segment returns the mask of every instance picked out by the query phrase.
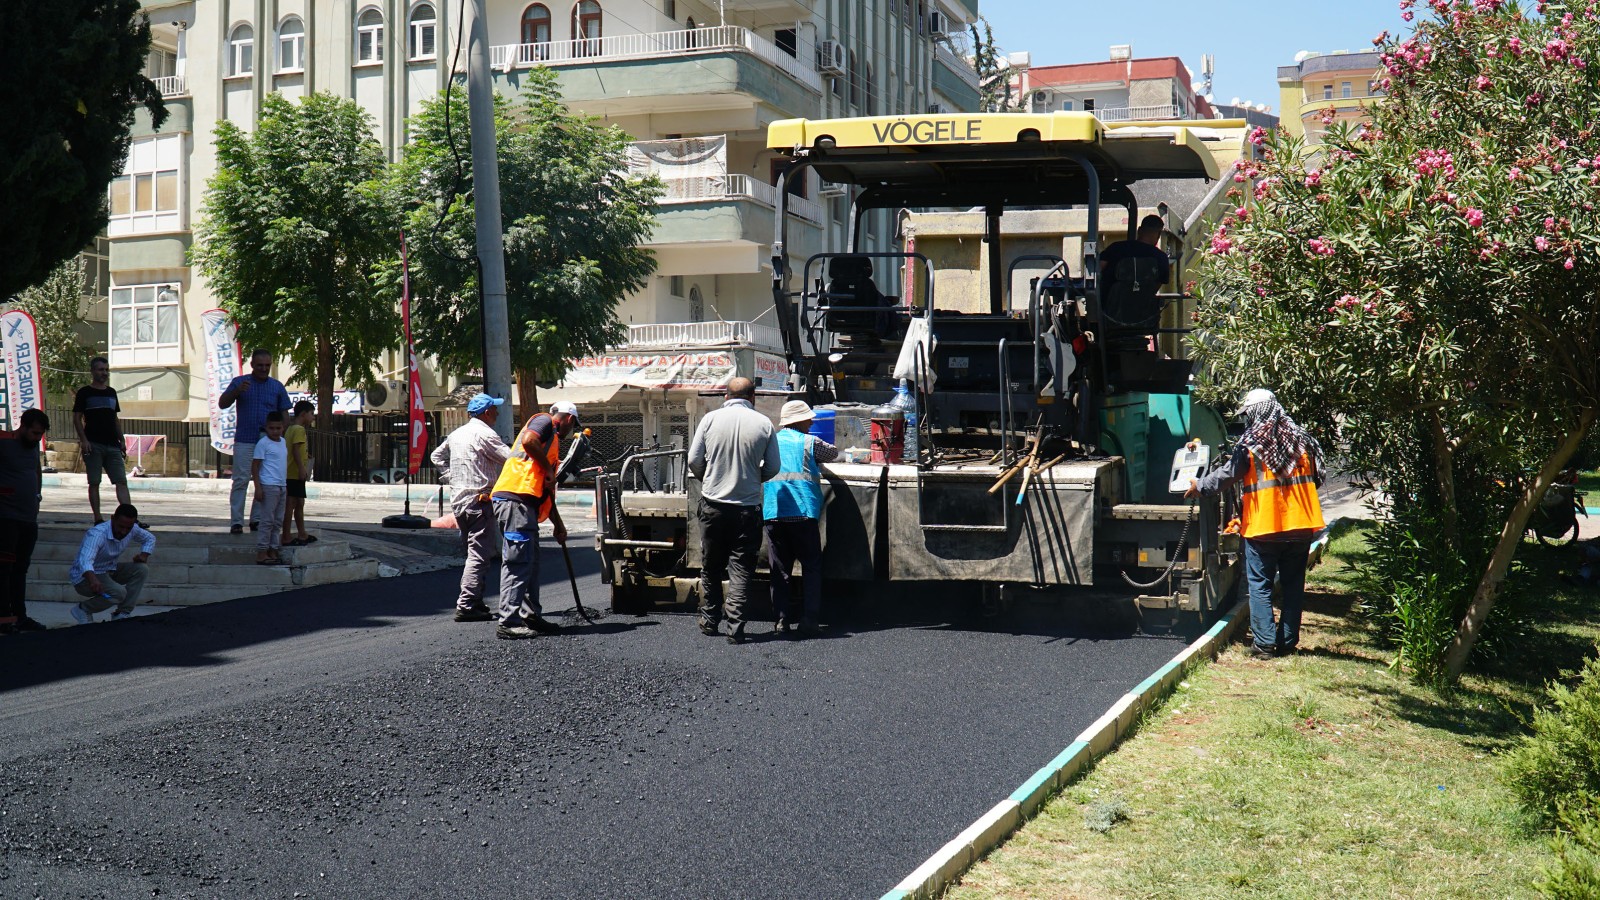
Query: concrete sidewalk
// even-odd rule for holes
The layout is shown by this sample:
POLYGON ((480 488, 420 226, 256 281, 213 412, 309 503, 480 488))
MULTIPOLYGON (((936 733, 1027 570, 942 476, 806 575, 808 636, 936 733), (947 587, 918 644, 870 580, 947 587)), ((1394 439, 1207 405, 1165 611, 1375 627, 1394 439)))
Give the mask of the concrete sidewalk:
MULTIPOLYGON (((128 485, 136 506, 139 496, 151 494, 172 495, 226 496, 231 492, 232 479, 192 478, 152 476, 128 478, 128 485)), ((314 481, 307 483, 308 504, 320 500, 352 500, 364 503, 388 503, 403 504, 408 494, 407 485, 330 483, 314 481)), ((61 488, 75 491, 87 508, 87 479, 82 472, 56 472, 43 475, 44 488, 61 488)), ((440 485, 415 484, 409 487, 409 496, 414 510, 425 504, 436 508, 441 494, 440 485)), ((593 493, 589 487, 574 487, 558 493, 558 502, 564 507, 580 508, 593 505, 593 493)), ((444 505, 449 508, 450 487, 444 485, 442 493, 444 505)), ((110 484, 102 483, 102 497, 112 496, 110 484)))

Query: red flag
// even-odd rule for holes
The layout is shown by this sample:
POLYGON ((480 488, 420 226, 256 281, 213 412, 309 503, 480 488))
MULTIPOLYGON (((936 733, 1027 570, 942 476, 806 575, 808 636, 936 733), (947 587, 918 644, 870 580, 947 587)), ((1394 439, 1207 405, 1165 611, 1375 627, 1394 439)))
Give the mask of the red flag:
POLYGON ((403 290, 402 295, 402 310, 406 349, 409 363, 408 386, 408 473, 418 474, 428 441, 424 402, 417 358, 411 335, 408 254, 405 236, 401 233, 403 290))

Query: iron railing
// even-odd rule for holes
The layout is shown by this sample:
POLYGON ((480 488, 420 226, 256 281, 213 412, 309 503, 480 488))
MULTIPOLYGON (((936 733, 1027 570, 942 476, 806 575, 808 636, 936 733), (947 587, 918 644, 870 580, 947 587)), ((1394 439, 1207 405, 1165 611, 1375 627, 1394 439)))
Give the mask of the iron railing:
POLYGON ((821 77, 815 70, 767 39, 739 25, 709 27, 665 32, 628 34, 605 37, 498 46, 491 47, 491 66, 502 71, 539 65, 553 66, 680 56, 702 53, 734 51, 748 53, 781 70, 818 94, 822 89, 821 77))

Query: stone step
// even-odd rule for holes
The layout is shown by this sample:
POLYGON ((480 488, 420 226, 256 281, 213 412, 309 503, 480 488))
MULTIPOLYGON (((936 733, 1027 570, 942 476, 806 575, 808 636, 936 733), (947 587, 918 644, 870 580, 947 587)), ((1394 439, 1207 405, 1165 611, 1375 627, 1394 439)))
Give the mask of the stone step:
MULTIPOLYGON (((143 593, 142 602, 178 606, 200 605, 233 599, 274 593, 301 587, 369 580, 378 577, 377 560, 362 558, 292 567, 278 566, 153 566, 143 593), (209 576, 207 580, 180 581, 176 579, 209 576)), ((44 572, 35 566, 29 577, 28 592, 30 601, 76 602, 82 599, 59 570, 44 572)))
MULTIPOLYGON (((239 535, 232 535, 227 525, 196 525, 170 526, 154 524, 149 528, 158 541, 158 546, 173 547, 181 546, 204 547, 215 545, 225 546, 254 547, 259 535, 247 529, 239 535)), ((75 546, 79 545, 90 524, 86 519, 79 522, 40 522, 38 543, 66 543, 75 546)), ((314 529, 313 534, 319 537, 319 543, 330 541, 329 537, 314 529)))
MULTIPOLYGON (((155 558, 161 565, 252 565, 255 559, 256 550, 254 544, 242 545, 172 546, 159 534, 155 558)), ((316 543, 300 547, 282 547, 282 556, 293 565, 343 561, 352 557, 349 541, 320 540, 316 543)), ((59 563, 67 566, 76 557, 80 544, 76 541, 41 543, 36 545, 32 558, 34 562, 59 563)), ((133 545, 123 558, 129 558, 138 548, 133 545)))

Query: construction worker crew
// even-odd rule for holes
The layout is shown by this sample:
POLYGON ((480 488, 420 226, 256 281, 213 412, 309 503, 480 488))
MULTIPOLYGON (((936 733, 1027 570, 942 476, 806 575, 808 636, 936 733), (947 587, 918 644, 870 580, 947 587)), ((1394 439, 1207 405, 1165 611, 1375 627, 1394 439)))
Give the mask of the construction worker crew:
POLYGON ((156 546, 156 538, 137 522, 139 512, 131 503, 117 506, 110 521, 97 524, 87 530, 77 555, 69 570, 69 577, 77 593, 87 598, 69 609, 70 616, 80 624, 92 623, 95 615, 115 605, 112 621, 129 617, 138 603, 148 575, 147 563, 156 546), (119 557, 129 544, 138 541, 141 549, 127 562, 119 562, 119 557))
POLYGON ((1324 525, 1317 489, 1325 478, 1322 450, 1316 440, 1288 416, 1271 391, 1259 388, 1248 392, 1239 410, 1247 430, 1223 465, 1192 484, 1184 496, 1214 495, 1238 483, 1242 491, 1241 533, 1245 543, 1246 572, 1253 641, 1252 654, 1262 658, 1293 652, 1298 644, 1308 556, 1311 542, 1324 525), (1274 624, 1272 594, 1275 577, 1280 589, 1280 614, 1274 624))
POLYGON ((819 524, 823 503, 820 464, 834 461, 840 456, 837 447, 807 433, 814 417, 811 406, 800 400, 790 400, 782 406, 775 440, 780 456, 780 471, 764 484, 763 516, 767 541, 772 603, 776 618, 776 633, 791 634, 798 619, 800 631, 807 635, 817 632, 821 603, 821 539, 819 524), (791 583, 792 566, 798 561, 802 571, 803 607, 796 605, 791 583))
POLYGON ((558 626, 542 617, 539 602, 539 522, 551 520, 556 541, 564 545, 567 533, 555 504, 556 486, 555 473, 560 461, 560 441, 580 425, 576 405, 562 400, 552 405, 550 413, 532 416, 519 434, 492 490, 493 513, 502 533, 502 570, 496 636, 505 639, 518 639, 560 630, 558 626))
POLYGON ((484 603, 483 580, 499 536, 490 494, 511 452, 494 428, 505 400, 479 392, 468 401, 467 412, 471 416, 465 424, 451 433, 431 454, 431 460, 438 468, 447 470, 452 491, 452 511, 466 545, 466 561, 463 568, 454 617, 457 622, 491 621, 494 617, 484 603))
POLYGON ((1102 293, 1109 293, 1116 278, 1117 264, 1125 259, 1146 259, 1156 264, 1161 283, 1165 284, 1170 278, 1171 261, 1166 252, 1160 248, 1160 239, 1165 229, 1165 224, 1161 217, 1153 214, 1144 217, 1140 222, 1134 240, 1125 240, 1113 242, 1100 255, 1101 285, 1102 293))
POLYGON ((736 644, 744 642, 744 609, 761 539, 763 482, 776 476, 782 466, 771 420, 754 409, 755 386, 749 378, 735 377, 729 382, 722 407, 707 414, 697 426, 688 454, 688 468, 701 482, 699 517, 702 534, 702 571, 699 628, 706 635, 717 635, 720 621, 726 617, 730 630, 727 641, 736 644), (722 582, 725 576, 730 583, 724 603, 722 582))

